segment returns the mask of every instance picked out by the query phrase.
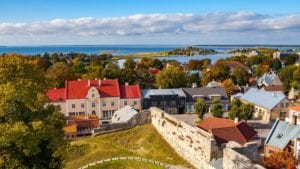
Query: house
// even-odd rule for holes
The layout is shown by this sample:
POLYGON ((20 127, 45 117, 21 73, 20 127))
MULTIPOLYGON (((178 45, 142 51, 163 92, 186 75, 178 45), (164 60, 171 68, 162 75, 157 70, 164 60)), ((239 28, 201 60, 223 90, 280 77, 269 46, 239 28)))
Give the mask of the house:
POLYGON ((294 50, 290 49, 289 50, 279 51, 274 52, 273 55, 273 59, 278 59, 283 62, 288 56, 293 54, 296 52, 294 50))
POLYGON ((141 91, 139 85, 130 85, 127 83, 124 85, 119 85, 118 80, 81 80, 73 81, 66 81, 65 88, 55 89, 49 89, 47 93, 50 103, 58 107, 60 110, 66 117, 71 116, 76 116, 89 115, 93 114, 100 118, 102 122, 106 123, 110 122, 111 117, 115 111, 127 105, 131 106, 137 110, 141 110, 141 91))
POLYGON ((284 87, 281 85, 272 85, 270 86, 264 86, 263 85, 262 90, 269 92, 280 92, 284 93, 284 87))
POLYGON ((257 78, 257 83, 258 87, 269 86, 283 86, 283 85, 278 75, 276 74, 272 71, 268 72, 267 72, 263 74, 263 76, 258 79, 257 78))
POLYGON ((265 154, 264 154, 266 158, 270 156, 273 152, 280 152, 286 150, 293 153, 296 159, 299 159, 300 147, 300 125, 297 125, 297 118, 293 118, 290 122, 282 121, 278 119, 275 122, 271 129, 271 130, 268 135, 265 142, 265 154))
POLYGON ((89 135, 91 134, 93 129, 96 128, 98 128, 100 124, 99 119, 96 115, 92 114, 88 115, 87 115, 69 116, 67 118, 67 125, 65 126, 70 126, 74 125, 76 126, 76 130, 77 136, 89 135))
POLYGON ((298 89, 294 89, 296 88, 292 87, 289 92, 288 95, 288 99, 294 101, 298 100, 299 98, 299 94, 300 90, 298 89))
POLYGON ((137 111, 130 106, 128 105, 116 111, 112 117, 111 122, 114 123, 123 123, 128 121, 138 113, 138 111, 137 111))
POLYGON ((143 98, 142 103, 143 101, 142 108, 144 109, 148 109, 153 106, 157 107, 171 114, 184 113, 186 96, 182 89, 143 89, 142 92, 143 98))
POLYGON ((276 120, 277 116, 284 120, 286 113, 286 109, 288 106, 288 101, 285 95, 281 92, 277 92, 277 91, 273 92, 269 92, 256 88, 252 88, 247 91, 247 92, 243 94, 239 97, 242 102, 252 104, 255 108, 254 118, 262 119, 262 120, 267 122, 271 120, 276 120))
POLYGON ((237 119, 233 120, 220 118, 210 117, 209 117, 200 122, 199 126, 198 127, 208 132, 211 132, 216 140, 217 144, 221 146, 230 141, 234 141, 240 144, 241 145, 243 145, 254 140, 257 135, 257 132, 246 123, 247 122, 241 121, 239 123, 237 119))
POLYGON ((153 68, 149 68, 149 70, 148 70, 150 74, 155 75, 159 73, 160 73, 161 70, 154 67, 153 68))
POLYGON ((293 118, 297 118, 296 120, 297 124, 300 124, 300 106, 298 105, 296 106, 292 106, 288 108, 288 115, 285 120, 285 121, 289 122, 293 122, 291 121, 295 119, 293 118))
POLYGON ((195 112, 194 104, 197 100, 198 98, 202 98, 208 106, 210 108, 211 108, 212 102, 215 99, 220 99, 221 102, 223 106, 224 111, 228 111, 229 105, 229 100, 225 90, 223 87, 203 87, 199 88, 195 87, 196 88, 182 88, 186 95, 186 104, 185 108, 186 112, 195 112))

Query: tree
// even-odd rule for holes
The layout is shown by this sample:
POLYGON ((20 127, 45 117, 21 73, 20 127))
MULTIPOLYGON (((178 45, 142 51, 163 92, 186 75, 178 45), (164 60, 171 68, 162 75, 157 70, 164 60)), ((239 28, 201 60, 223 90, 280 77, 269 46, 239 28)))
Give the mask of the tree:
POLYGON ((296 161, 293 155, 293 153, 286 150, 285 150, 281 152, 278 151, 274 152, 269 156, 271 157, 266 158, 264 162, 264 166, 268 169, 280 169, 284 168, 291 169, 296 169, 296 161))
POLYGON ((212 102, 211 112, 214 117, 216 117, 221 118, 223 114, 223 112, 222 107, 223 107, 221 103, 220 99, 214 99, 212 102))
POLYGON ((290 66, 287 66, 281 69, 279 73, 279 76, 283 83, 285 90, 288 91, 290 89, 291 85, 292 81, 293 83, 294 77, 293 79, 294 72, 297 68, 297 67, 293 65, 288 65, 290 66))
POLYGON ((235 117, 239 117, 240 115, 240 107, 242 103, 241 102, 239 99, 233 99, 233 101, 231 103, 231 109, 229 113, 229 117, 230 119, 234 119, 235 117))
POLYGON ((297 60, 299 57, 297 54, 292 54, 290 55, 286 58, 284 64, 286 65, 284 66, 291 65, 295 64, 297 60))
POLYGON ((45 107, 45 93, 48 86, 47 81, 44 74, 32 59, 15 55, 0 56, 0 102, 1 106, 0 113, 0 128, 1 132, 0 137, 0 168, 22 168, 26 169, 37 168, 62 168, 65 154, 65 149, 67 145, 63 138, 64 133, 62 129, 65 124, 65 120, 63 114, 54 112, 54 106, 49 106, 45 107))
POLYGON ((213 66, 211 69, 204 72, 203 75, 201 82, 204 87, 206 85, 213 80, 220 81, 222 81, 230 77, 229 72, 230 72, 230 68, 228 66, 220 65, 215 65, 217 66, 213 66))
POLYGON ((77 58, 73 60, 73 62, 72 69, 74 73, 82 74, 86 72, 86 69, 84 63, 82 62, 77 58))
POLYGON ((109 62, 111 63, 108 63, 104 69, 103 68, 102 75, 103 77, 109 79, 116 79, 120 77, 121 71, 118 65, 114 62, 109 62))
POLYGON ((222 82, 222 86, 225 88, 227 95, 231 95, 235 92, 234 91, 235 86, 231 79, 227 79, 222 82))
POLYGON ((280 60, 277 58, 273 60, 272 64, 272 68, 273 70, 278 71, 282 68, 282 64, 280 60))
POLYGON ((198 98, 196 102, 194 104, 195 109, 198 114, 200 119, 202 119, 204 114, 207 112, 207 106, 205 102, 202 98, 198 98))
POLYGON ((88 66, 86 70, 87 70, 87 73, 83 75, 82 76, 83 79, 99 79, 103 78, 102 74, 103 68, 102 66, 88 66))
POLYGON ((265 73, 270 71, 270 67, 267 65, 257 65, 254 70, 253 75, 254 73, 254 76, 260 77, 261 76, 265 73))
POLYGON ((135 70, 136 66, 136 62, 133 61, 133 59, 127 59, 124 64, 124 67, 121 72, 121 78, 120 76, 119 80, 124 83, 127 82, 131 84, 135 83, 136 79, 136 75, 135 70))
POLYGON ((136 80, 139 85, 143 88, 154 88, 155 86, 155 79, 154 75, 150 74, 148 70, 142 68, 138 68, 137 70, 136 68, 136 80))
POLYGON ((240 107, 241 112, 240 113, 239 119, 242 119, 247 121, 247 120, 251 119, 255 110, 254 106, 250 104, 243 103, 240 107))
POLYGON ((185 72, 181 69, 178 67, 173 66, 169 66, 168 68, 163 69, 160 73, 156 75, 156 83, 157 87, 166 88, 177 88, 184 87, 186 86, 187 76, 185 72))
POLYGON ((235 83, 236 83, 242 86, 247 84, 249 75, 248 74, 247 70, 246 70, 243 68, 237 68, 233 70, 233 74, 232 75, 235 83))
POLYGON ((47 70, 47 76, 51 81, 53 85, 51 86, 59 88, 64 87, 66 79, 67 80, 75 79, 75 77, 74 73, 71 69, 66 63, 62 62, 58 62, 53 65, 47 70))

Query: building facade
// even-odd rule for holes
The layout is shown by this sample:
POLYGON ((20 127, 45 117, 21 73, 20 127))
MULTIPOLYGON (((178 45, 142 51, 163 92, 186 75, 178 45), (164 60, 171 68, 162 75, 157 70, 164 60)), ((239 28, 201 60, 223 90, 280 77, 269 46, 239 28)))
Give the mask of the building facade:
POLYGON ((141 93, 139 85, 119 85, 118 80, 80 80, 75 81, 66 81, 65 88, 55 89, 50 89, 47 93, 50 103, 58 107, 63 114, 67 117, 69 116, 90 115, 92 114, 97 116, 104 123, 108 123, 115 111, 127 105, 131 106, 135 109, 139 111, 141 110, 141 93))
POLYGON ((143 102, 142 108, 144 109, 148 109, 153 106, 154 107, 158 107, 166 112, 171 114, 184 113, 185 111, 185 106, 186 96, 182 89, 143 89, 142 92, 143 98, 142 102, 143 102))

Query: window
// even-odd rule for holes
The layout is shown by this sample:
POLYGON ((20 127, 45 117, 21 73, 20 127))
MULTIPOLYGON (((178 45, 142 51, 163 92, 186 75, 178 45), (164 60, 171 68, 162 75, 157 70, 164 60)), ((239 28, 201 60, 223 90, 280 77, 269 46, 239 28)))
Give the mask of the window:
POLYGON ((95 97, 94 93, 93 95, 92 93, 92 97, 95 97))
POLYGON ((126 106, 128 104, 127 101, 124 101, 124 105, 126 106))
POLYGON ((154 106, 158 105, 157 104, 156 101, 152 101, 151 105, 152 104, 154 106))
POLYGON ((95 103, 92 103, 92 107, 95 107, 95 103))
POLYGON ((103 107, 107 106, 106 105, 106 102, 104 100, 103 102, 103 107))
POLYGON ((74 104, 72 104, 72 108, 76 108, 76 105, 74 104))
POLYGON ((79 115, 85 115, 85 112, 79 112, 79 115))
POLYGON ((91 112, 93 113, 91 114, 96 115, 96 112, 94 111, 91 112))
POLYGON ((75 112, 69 112, 69 116, 75 116, 75 112))
POLYGON ((162 105, 166 105, 166 101, 162 101, 161 104, 162 105))
POLYGON ((137 105, 137 101, 134 101, 134 105, 137 105))
POLYGON ((84 103, 81 103, 81 108, 84 108, 85 107, 84 103))
POLYGON ((176 105, 176 101, 172 100, 174 101, 171 101, 171 105, 176 105))
POLYGON ((114 106, 116 104, 113 102, 111 102, 111 106, 114 106))

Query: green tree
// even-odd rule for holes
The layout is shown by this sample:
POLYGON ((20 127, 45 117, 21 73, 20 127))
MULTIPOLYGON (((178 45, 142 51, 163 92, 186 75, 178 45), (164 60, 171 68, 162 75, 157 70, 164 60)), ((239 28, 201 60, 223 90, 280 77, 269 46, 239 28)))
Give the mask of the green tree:
POLYGON ((240 115, 240 107, 236 105, 232 105, 231 108, 230 112, 229 113, 229 117, 230 119, 234 119, 235 117, 239 117, 240 115))
POLYGON ((103 78, 102 74, 103 68, 102 66, 88 66, 87 69, 87 73, 83 75, 82 76, 83 79, 101 79, 103 78))
POLYGON ((86 73, 86 68, 84 63, 76 59, 77 60, 73 62, 72 69, 74 73, 76 73, 81 74, 86 73))
POLYGON ((290 65, 291 65, 295 64, 297 60, 299 57, 297 54, 292 54, 290 55, 286 58, 284 62, 285 66, 290 65))
POLYGON ((279 73, 279 76, 281 80, 283 83, 285 90, 287 91, 289 90, 294 79, 293 74, 294 76, 294 72, 297 68, 297 67, 293 65, 288 65, 290 66, 287 66, 281 69, 279 73))
POLYGON ((221 103, 220 99, 215 99, 212 101, 211 112, 214 117, 216 117, 221 118, 223 114, 223 112, 222 107, 223 107, 221 103))
POLYGON ((202 119, 204 114, 207 112, 207 105, 203 99, 202 98, 198 98, 196 102, 194 104, 195 109, 198 114, 200 119, 202 119))
POLYGON ((186 84, 187 80, 187 76, 185 72, 181 69, 179 67, 171 66, 167 67, 169 68, 164 69, 158 74, 156 76, 156 85, 157 87, 166 88, 177 88, 184 87, 188 84, 186 84))
POLYGON ((44 74, 32 59, 15 55, 0 56, 0 102, 1 106, 0 113, 0 128, 1 132, 0 137, 0 168, 20 168, 24 169, 39 168, 62 168, 65 155, 65 149, 67 144, 63 139, 64 133, 62 129, 65 124, 64 116, 60 113, 55 113, 53 105, 45 107, 45 94, 47 87, 48 89, 47 81, 44 74))
POLYGON ((277 58, 273 60, 272 64, 272 68, 273 70, 278 71, 282 68, 282 64, 280 60, 277 58))
POLYGON ((254 106, 250 104, 243 103, 240 108, 241 111, 239 119, 242 119, 247 121, 247 120, 251 119, 255 110, 254 106))

